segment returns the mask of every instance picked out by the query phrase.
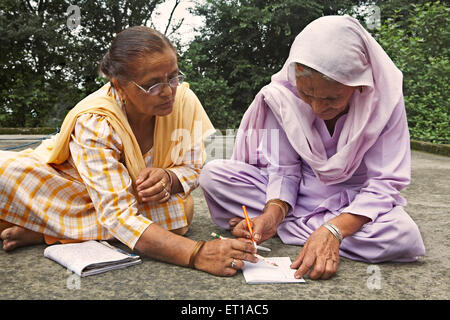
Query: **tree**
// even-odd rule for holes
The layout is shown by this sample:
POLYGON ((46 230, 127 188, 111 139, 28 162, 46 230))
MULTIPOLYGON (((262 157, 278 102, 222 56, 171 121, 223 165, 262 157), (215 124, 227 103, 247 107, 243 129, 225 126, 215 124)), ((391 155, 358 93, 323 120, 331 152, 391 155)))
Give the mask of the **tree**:
MULTIPOLYGON (((152 25, 152 18, 157 12, 157 6, 164 0, 80 0, 76 2, 80 10, 81 26, 74 30, 68 29, 68 21, 74 13, 69 10, 71 0, 1 0, 0 5, 0 44, 2 49, 0 53, 1 76, 0 87, 0 125, 17 127, 38 126, 46 124, 59 125, 68 110, 86 95, 96 90, 104 81, 98 77, 97 70, 98 64, 108 48, 115 34, 130 26, 141 25, 152 25)), ((173 23, 169 20, 165 29, 167 33, 172 34, 179 28, 182 22, 173 23)), ((180 0, 175 0, 175 9, 180 0)))
MULTIPOLYGON (((3 124, 23 126, 28 125, 36 125, 37 119, 45 117, 48 109, 36 107, 40 105, 48 105, 49 101, 53 100, 61 84, 60 71, 57 67, 61 60, 58 56, 57 50, 64 42, 60 34, 48 31, 58 29, 61 23, 59 17, 54 15, 47 11, 46 4, 41 2, 32 4, 25 1, 15 1, 7 0, 0 3, 0 42, 2 49, 0 54, 1 68, 0 97, 1 114, 3 114, 3 124)), ((59 4, 55 2, 51 5, 55 7, 59 4)))
POLYGON ((450 37, 449 24, 449 14, 450 10, 447 5, 438 1, 433 3, 427 3, 420 5, 410 4, 407 16, 403 16, 404 10, 395 11, 394 15, 386 21, 376 35, 376 39, 403 73, 404 79, 404 89, 405 103, 411 136, 414 139, 439 143, 450 143, 450 118, 449 79, 450 71, 449 56, 450 50, 448 45, 450 37))
POLYGON ((205 18, 205 25, 199 30, 200 34, 194 39, 189 48, 182 56, 181 66, 188 76, 188 80, 199 97, 216 127, 224 129, 237 127, 244 111, 248 108, 256 93, 265 85, 270 82, 270 76, 280 70, 288 55, 290 47, 296 35, 310 22, 323 15, 336 14, 354 5, 355 1, 310 1, 288 0, 242 0, 238 1, 220 0, 208 0, 198 4, 193 12, 205 18))

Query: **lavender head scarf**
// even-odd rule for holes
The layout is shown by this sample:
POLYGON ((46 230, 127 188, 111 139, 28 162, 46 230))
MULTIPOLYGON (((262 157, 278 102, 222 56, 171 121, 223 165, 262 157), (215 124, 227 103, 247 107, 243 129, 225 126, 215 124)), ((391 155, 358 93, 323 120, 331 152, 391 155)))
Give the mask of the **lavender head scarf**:
MULTIPOLYGON (((349 179, 359 166, 366 152, 374 144, 390 118, 394 109, 399 103, 403 104, 402 83, 402 74, 381 47, 356 19, 349 16, 326 16, 315 20, 305 27, 292 44, 289 56, 282 69, 272 77, 272 81, 260 91, 242 119, 239 132, 262 127, 267 104, 285 131, 290 143, 302 158, 310 165, 318 179, 327 185, 339 183, 349 179), (336 154, 328 158, 321 138, 313 124, 315 116, 310 106, 303 101, 296 93, 295 66, 296 62, 306 65, 343 84, 350 86, 364 86, 363 93, 356 89, 351 99, 347 118, 338 141, 336 154)), ((239 160, 248 159, 248 134, 238 134, 233 158, 239 160)))

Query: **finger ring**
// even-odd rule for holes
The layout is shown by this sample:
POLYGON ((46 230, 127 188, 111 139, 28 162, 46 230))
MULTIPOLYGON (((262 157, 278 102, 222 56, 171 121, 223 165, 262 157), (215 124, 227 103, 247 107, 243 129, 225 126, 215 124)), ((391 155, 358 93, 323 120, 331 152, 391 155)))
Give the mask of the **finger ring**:
POLYGON ((165 189, 166 185, 165 184, 161 179, 160 182, 164 189, 165 189))
POLYGON ((231 262, 231 267, 234 268, 236 267, 236 259, 233 259, 232 264, 231 262))
POLYGON ((169 192, 168 194, 167 190, 165 190, 165 197, 169 196, 169 192))

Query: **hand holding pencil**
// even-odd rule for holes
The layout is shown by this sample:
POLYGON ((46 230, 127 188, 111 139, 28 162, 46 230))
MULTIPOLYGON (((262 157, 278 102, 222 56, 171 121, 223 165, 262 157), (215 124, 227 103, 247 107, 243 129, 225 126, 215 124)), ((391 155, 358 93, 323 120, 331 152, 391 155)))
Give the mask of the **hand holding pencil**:
POLYGON ((253 218, 248 218, 249 223, 247 223, 247 219, 245 219, 245 213, 248 217, 247 209, 243 206, 244 219, 239 222, 235 226, 231 231, 234 236, 238 238, 245 238, 250 239, 258 244, 271 238, 276 234, 278 225, 281 223, 283 217, 282 213, 277 211, 279 208, 276 206, 269 206, 265 212, 253 218))
MULTIPOLYGON (((273 262, 268 260, 262 256, 259 255, 255 253, 254 256, 271 265, 278 267, 278 265, 277 264, 273 262)), ((212 234, 211 232, 211 236, 215 237, 215 238, 223 240, 224 239, 229 239, 221 236, 213 232, 212 234)), ((269 249, 268 249, 269 251, 271 250, 269 249)), ((265 249, 267 249, 266 247, 265 249)))

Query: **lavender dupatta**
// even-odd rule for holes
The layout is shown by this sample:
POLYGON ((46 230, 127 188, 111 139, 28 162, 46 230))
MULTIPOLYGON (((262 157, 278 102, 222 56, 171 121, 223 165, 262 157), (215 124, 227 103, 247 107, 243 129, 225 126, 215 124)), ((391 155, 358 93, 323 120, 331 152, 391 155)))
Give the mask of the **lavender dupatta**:
POLYGON ((290 54, 281 71, 274 75, 270 84, 266 86, 259 92, 243 117, 238 133, 232 158, 241 161, 247 161, 254 148, 251 143, 252 138, 247 131, 262 129, 268 106, 273 113, 285 132, 293 148, 312 169, 319 180, 328 185, 339 183, 349 179, 360 165, 365 154, 376 141, 389 120, 394 109, 399 103, 403 104, 402 81, 402 74, 381 47, 356 19, 348 16, 326 16, 313 21, 297 36, 290 50, 290 54), (313 124, 315 116, 310 106, 300 99, 295 90, 295 62, 299 62, 312 68, 343 84, 351 86, 364 86, 363 93, 356 90, 351 99, 348 115, 338 141, 336 154, 328 158, 322 141, 313 124))

